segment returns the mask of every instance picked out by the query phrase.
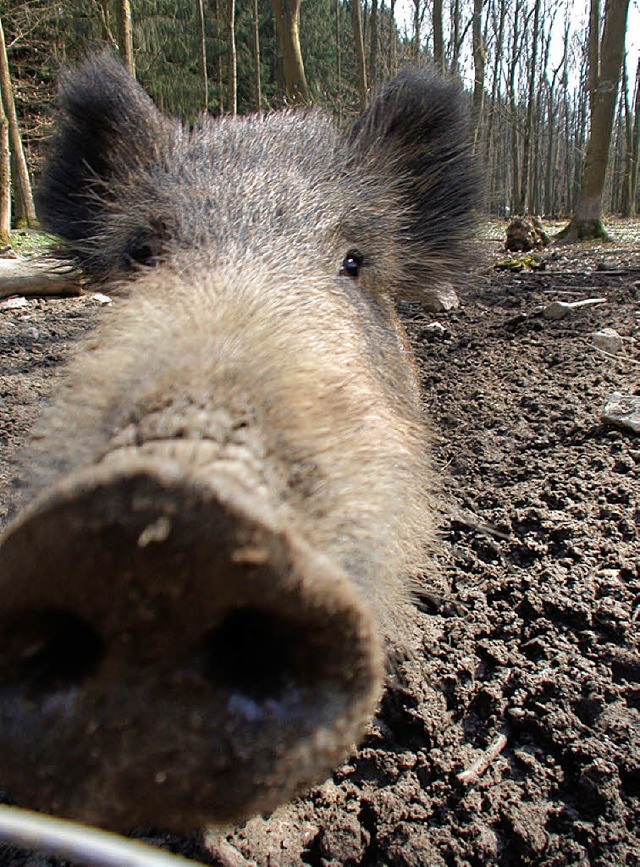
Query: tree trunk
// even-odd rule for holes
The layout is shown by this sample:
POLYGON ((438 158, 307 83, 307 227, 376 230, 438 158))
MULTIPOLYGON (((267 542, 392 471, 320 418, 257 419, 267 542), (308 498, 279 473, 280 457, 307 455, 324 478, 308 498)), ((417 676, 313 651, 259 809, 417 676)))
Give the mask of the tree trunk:
POLYGON ((0 98, 0 244, 10 244, 11 206, 11 171, 9 145, 9 125, 3 109, 2 101, 0 98))
POLYGON ((636 210, 637 182, 638 184, 640 148, 640 60, 639 58, 636 74, 634 109, 633 144, 632 149, 631 197, 632 211, 634 214, 636 210))
POLYGON ((352 0, 352 12, 355 50, 356 54, 356 64, 360 109, 365 110, 367 103, 367 81, 362 30, 362 25, 360 4, 360 0, 352 0))
POLYGON ((131 8, 129 0, 116 0, 117 39, 120 59, 131 75, 135 77, 135 69, 133 53, 133 34, 132 25, 131 8))
POLYGON ((523 152, 521 172, 521 188, 519 193, 518 208, 518 213, 527 213, 530 194, 530 164, 534 127, 535 97, 535 90, 537 66, 537 53, 539 34, 540 0, 535 0, 531 54, 529 72, 529 80, 527 114, 523 147, 523 152))
POLYGON ((261 113, 262 105, 261 78, 261 61, 260 44, 259 25, 258 0, 253 0, 253 46, 255 69, 255 80, 254 78, 255 89, 256 110, 261 113))
POLYGON ((14 184, 14 200, 16 220, 23 221, 28 225, 35 225, 36 221, 35 209, 27 165, 23 149, 13 94, 3 27, 0 17, 0 97, 9 125, 9 136, 14 184))
POLYGON ((341 92, 342 88, 341 75, 341 57, 340 34, 340 0, 335 0, 335 32, 336 54, 336 97, 338 116, 340 121, 342 117, 342 107, 341 92))
POLYGON ((474 71, 474 85, 472 103, 474 130, 474 152, 477 151, 480 133, 484 100, 484 83, 486 54, 482 34, 482 16, 483 0, 474 0, 472 27, 472 36, 474 71))
POLYGON ((519 30, 518 26, 520 12, 516 4, 513 20, 511 52, 507 80, 510 115, 511 159, 512 165, 511 206, 513 213, 518 213, 517 191, 519 190, 519 172, 518 109, 515 90, 515 80, 519 51, 519 30))
POLYGON ((205 113, 208 109, 209 96, 207 62, 206 39, 206 33, 204 9, 204 4, 203 0, 198 0, 198 13, 200 44, 200 58, 201 72, 203 87, 203 110, 205 113))
MULTIPOLYGON (((451 14, 452 20, 451 24, 452 28, 451 63, 451 71, 455 74, 459 74, 459 58, 461 45, 460 32, 460 0, 453 0, 451 14)), ((500 4, 502 10, 506 10, 506 0, 502 0, 500 4)))
POLYGON ((443 75, 445 71, 445 57, 444 46, 443 23, 443 0, 433 0, 433 15, 432 19, 433 25, 434 55, 434 62, 436 70, 443 75))
POLYGON ((235 0, 228 0, 227 13, 227 37, 228 67, 227 71, 228 79, 228 110, 231 115, 235 117, 237 113, 237 59, 235 35, 235 0))
POLYGON ((558 237, 568 240, 608 237, 602 223, 602 198, 606 173, 614 113, 623 56, 629 0, 606 0, 604 23, 600 54, 601 60, 597 87, 594 95, 590 134, 587 145, 579 195, 571 221, 558 237))
POLYGON ((308 104, 310 99, 301 51, 299 37, 299 17, 301 0, 271 0, 272 11, 275 19, 278 40, 283 62, 283 69, 286 95, 289 101, 294 104, 308 104))
POLYGON ((392 76, 396 75, 398 68, 397 45, 397 40, 395 14, 395 6, 396 0, 390 0, 390 5, 391 33, 390 60, 389 59, 390 72, 392 76))
MULTIPOLYGON (((216 67, 216 86, 218 97, 218 107, 220 114, 224 114, 225 107, 225 102, 223 66, 223 57, 221 52, 217 52, 215 65, 216 67)), ((216 24, 216 41, 223 41, 222 26, 221 21, 222 17, 220 9, 220 0, 214 0, 214 16, 216 24)))
POLYGON ((597 89, 600 64, 600 0, 590 0, 590 10, 587 49, 588 75, 589 108, 591 115, 593 115, 595 94, 597 89))
POLYGON ((414 27, 413 44, 413 55, 416 60, 419 58, 420 50, 420 36, 422 16, 420 12, 420 0, 413 0, 414 6, 414 18, 413 23, 414 27))
POLYGON ((628 98, 628 85, 626 73, 623 78, 625 113, 625 170, 622 188, 622 203, 621 212, 623 217, 631 217, 635 215, 635 198, 637 175, 638 137, 638 126, 640 107, 640 95, 639 91, 640 77, 640 58, 636 72, 634 104, 632 111, 628 98))
POLYGON ((499 2, 499 18, 498 31, 496 39, 492 86, 485 145, 485 155, 486 165, 490 165, 491 148, 494 122, 496 109, 496 102, 498 91, 500 66, 503 54, 504 32, 506 13, 506 2, 499 2))
POLYGON ((370 52, 369 75, 369 82, 373 85, 378 80, 377 61, 378 35, 378 0, 372 0, 371 4, 370 21, 370 52))

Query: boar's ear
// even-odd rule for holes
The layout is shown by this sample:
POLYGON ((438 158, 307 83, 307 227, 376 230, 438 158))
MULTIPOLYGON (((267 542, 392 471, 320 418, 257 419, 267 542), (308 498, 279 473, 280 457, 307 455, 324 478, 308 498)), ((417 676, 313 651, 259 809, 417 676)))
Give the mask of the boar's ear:
POLYGON ((399 192, 403 213, 400 243, 404 245, 405 265, 397 293, 400 297, 426 300, 434 284, 447 279, 461 260, 466 235, 470 228, 472 209, 477 206, 478 193, 477 172, 471 156, 466 98, 459 83, 453 79, 444 79, 429 69, 409 66, 383 87, 355 124, 351 132, 351 145, 368 168, 389 178, 399 192))
POLYGON ((117 178, 135 177, 136 170, 155 159, 166 141, 172 125, 157 109, 149 97, 118 61, 105 53, 87 60, 80 67, 63 74, 58 101, 59 108, 55 131, 48 149, 47 158, 36 196, 38 214, 45 227, 70 242, 82 242, 98 233, 104 211, 110 199, 110 183, 117 178))

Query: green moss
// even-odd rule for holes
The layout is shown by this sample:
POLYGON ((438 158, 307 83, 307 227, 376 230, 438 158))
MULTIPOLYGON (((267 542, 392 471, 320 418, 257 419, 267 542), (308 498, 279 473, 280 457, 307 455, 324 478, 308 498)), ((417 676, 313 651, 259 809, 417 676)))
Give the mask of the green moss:
POLYGON ((572 219, 570 223, 555 236, 555 241, 574 242, 593 240, 611 241, 612 239, 606 231, 600 219, 596 220, 578 220, 572 219))
POLYGON ((55 244, 55 239, 51 236, 41 231, 33 229, 16 229, 11 232, 9 242, 15 252, 22 256, 31 257, 45 255, 51 251, 55 244))
POLYGON ((541 257, 534 254, 528 254, 522 257, 503 260, 495 265, 496 270, 506 270, 516 272, 527 270, 544 270, 545 264, 541 257))

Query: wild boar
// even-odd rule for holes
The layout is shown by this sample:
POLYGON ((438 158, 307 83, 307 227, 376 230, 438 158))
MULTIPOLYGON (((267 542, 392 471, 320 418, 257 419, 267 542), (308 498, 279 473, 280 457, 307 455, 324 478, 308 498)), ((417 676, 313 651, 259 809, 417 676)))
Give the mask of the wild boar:
POLYGON ((39 190, 39 216, 90 280, 118 294, 117 303, 80 349, 29 447, 30 501, 6 530, 0 546, 0 782, 19 803, 116 829, 148 825, 184 830, 236 820, 274 807, 324 779, 361 737, 384 688, 386 646, 402 647, 405 614, 433 532, 432 472, 415 363, 394 307, 399 298, 424 299, 454 266, 474 195, 473 166, 468 153, 464 101, 458 85, 423 70, 406 70, 384 88, 346 134, 318 110, 200 120, 192 129, 164 116, 115 60, 98 56, 67 76, 60 97, 60 116, 39 190))

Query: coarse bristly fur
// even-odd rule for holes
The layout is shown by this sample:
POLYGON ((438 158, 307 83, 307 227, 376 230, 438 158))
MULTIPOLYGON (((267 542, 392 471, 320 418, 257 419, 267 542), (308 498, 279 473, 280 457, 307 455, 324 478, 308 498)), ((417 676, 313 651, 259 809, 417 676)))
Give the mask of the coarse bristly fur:
POLYGON ((428 292, 454 265, 475 193, 460 86, 421 69, 406 69, 380 92, 346 137, 319 111, 202 120, 191 130, 163 117, 117 62, 105 56, 90 60, 66 81, 60 99, 61 117, 38 195, 40 217, 91 277, 129 286, 130 297, 92 339, 96 350, 78 357, 54 409, 47 417, 41 483, 51 484, 51 457, 59 474, 101 457, 119 431, 158 411, 179 415, 187 405, 213 410, 243 402, 250 407, 264 442, 266 466, 274 466, 280 479, 273 498, 287 503, 312 542, 351 567, 356 581, 364 581, 384 620, 394 609, 407 577, 424 567, 424 547, 432 532, 431 478, 414 370, 393 307, 394 300, 428 292), (357 280, 339 274, 343 258, 354 250, 362 262, 357 280))
POLYGON ((203 118, 191 129, 164 117, 118 63, 105 56, 89 60, 63 83, 58 124, 37 198, 42 223, 62 238, 63 250, 91 279, 123 294, 68 367, 64 384, 39 427, 32 466, 32 497, 117 455, 140 454, 155 443, 193 442, 193 465, 185 470, 199 477, 218 473, 223 462, 290 532, 348 576, 392 649, 412 643, 405 620, 413 580, 424 571, 434 531, 434 485, 415 363, 394 308, 397 299, 425 297, 453 268, 475 199, 472 163, 468 153, 463 98, 458 84, 420 69, 407 69, 382 89, 347 135, 320 111, 288 112, 243 118, 203 118))

